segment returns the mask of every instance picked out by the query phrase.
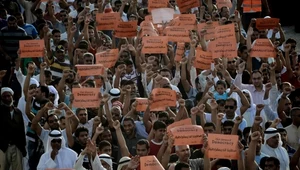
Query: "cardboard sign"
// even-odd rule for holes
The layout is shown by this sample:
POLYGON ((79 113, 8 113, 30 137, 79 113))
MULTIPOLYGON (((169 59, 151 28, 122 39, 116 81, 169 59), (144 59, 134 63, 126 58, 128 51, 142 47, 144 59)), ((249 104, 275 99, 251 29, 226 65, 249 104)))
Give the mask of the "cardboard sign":
POLYGON ((23 58, 41 57, 45 56, 44 55, 44 51, 45 47, 44 40, 21 40, 19 41, 19 45, 20 57, 23 58))
POLYGON ((228 7, 229 9, 232 8, 232 4, 231 0, 217 0, 217 4, 216 2, 218 9, 221 9, 223 7, 228 7))
POLYGON ((103 75, 105 68, 104 69, 103 65, 97 64, 95 65, 76 65, 77 71, 77 73, 81 76, 88 76, 99 75, 103 75))
POLYGON ((177 43, 177 46, 175 56, 175 61, 176 61, 180 62, 185 55, 185 43, 181 42, 177 43))
POLYGON ((110 49, 112 50, 101 51, 103 52, 96 53, 96 64, 102 64, 105 68, 109 68, 114 67, 115 64, 118 59, 119 50, 117 49, 110 49))
POLYGON ((157 160, 156 156, 152 155, 154 156, 144 156, 140 157, 140 169, 143 170, 165 170, 158 160, 157 160))
POLYGON ((142 49, 142 53, 147 54, 145 53, 152 54, 159 54, 164 53, 165 55, 168 51, 168 45, 167 47, 168 42, 168 37, 162 36, 146 36, 148 37, 143 37, 142 42, 143 46, 142 49))
POLYGON ((238 136, 236 135, 232 135, 212 134, 208 134, 208 146, 207 153, 209 158, 226 159, 231 159, 235 160, 239 159, 240 154, 238 144, 238 136))
POLYGON ((208 51, 198 50, 197 48, 196 52, 194 64, 194 67, 197 68, 201 69, 206 70, 210 69, 211 65, 211 64, 213 61, 212 53, 208 51))
POLYGON ((263 58, 276 57, 276 52, 274 47, 270 39, 256 39, 252 48, 251 49, 250 56, 253 57, 259 57, 263 58))
POLYGON ((197 28, 200 36, 200 32, 203 30, 206 30, 206 32, 204 36, 207 41, 211 39, 214 39, 215 37, 215 30, 216 32, 215 28, 220 25, 219 24, 217 21, 213 21, 213 22, 209 24, 207 23, 201 23, 197 25, 197 28))
POLYGON ((166 36, 168 37, 168 41, 179 42, 189 42, 191 41, 190 37, 190 33, 188 29, 186 27, 182 26, 171 26, 173 27, 168 27, 164 30, 166 30, 166 36))
POLYGON ((173 23, 173 26, 183 26, 187 27, 188 30, 195 30, 196 28, 196 15, 192 14, 174 14, 173 21, 172 19, 173 23))
POLYGON ((99 88, 72 88, 72 93, 74 96, 73 106, 77 108, 82 108, 80 107, 87 108, 95 108, 99 107, 100 103, 99 94, 99 88))
POLYGON ((168 6, 168 2, 170 1, 166 0, 148 0, 148 11, 152 11, 153 9, 162 8, 167 8, 168 6))
POLYGON ((137 36, 137 21, 129 21, 127 22, 117 22, 115 26, 114 33, 115 33, 115 37, 121 38, 124 37, 133 37, 137 36))
POLYGON ((256 21, 256 28, 259 30, 272 29, 277 28, 279 23, 279 19, 277 18, 257 18, 256 21))
POLYGON ((97 28, 99 30, 114 30, 115 26, 115 23, 121 21, 121 18, 119 13, 98 13, 96 14, 97 28))
POLYGON ((158 36, 158 33, 157 33, 153 24, 151 21, 143 21, 140 25, 141 29, 140 33, 139 33, 141 37, 146 36, 158 36))
POLYGON ((188 119, 185 119, 175 122, 168 126, 167 127, 167 132, 169 132, 170 133, 172 128, 182 126, 188 125, 192 125, 192 121, 191 118, 186 118, 188 119))
POLYGON ((154 90, 153 88, 151 95, 152 95, 152 99, 153 101, 150 108, 152 112, 153 111, 165 111, 166 107, 171 106, 176 106, 176 92, 174 90, 163 88, 155 88, 154 90))
POLYGON ((221 58, 219 57, 233 58, 237 57, 237 46, 236 39, 230 38, 223 39, 223 38, 221 39, 217 39, 214 41, 210 42, 211 44, 209 46, 209 50, 211 50, 213 58, 221 58))
POLYGON ((146 98, 136 98, 136 111, 146 111, 146 110, 148 106, 148 99, 146 98))
POLYGON ((215 35, 216 37, 214 38, 221 39, 234 38, 234 39, 236 38, 235 33, 235 29, 234 24, 229 24, 227 25, 223 25, 216 27, 215 35))
POLYGON ((183 126, 178 126, 171 129, 171 132, 174 138, 174 145, 193 145, 202 144, 203 142, 203 136, 204 132, 202 127, 197 125, 185 125, 183 126))
POLYGON ((170 8, 157 8, 159 9, 154 9, 151 11, 153 22, 153 24, 156 24, 168 22, 172 20, 173 18, 174 12, 175 14, 174 9, 170 8))
POLYGON ((176 3, 177 1, 177 6, 178 6, 181 13, 189 12, 191 9, 192 8, 196 7, 200 7, 201 5, 199 0, 177 0, 176 3))

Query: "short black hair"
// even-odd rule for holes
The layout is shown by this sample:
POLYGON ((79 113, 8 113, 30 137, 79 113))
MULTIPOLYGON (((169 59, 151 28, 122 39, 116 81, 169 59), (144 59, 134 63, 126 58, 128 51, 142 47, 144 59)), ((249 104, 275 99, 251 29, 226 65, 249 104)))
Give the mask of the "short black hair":
POLYGON ((38 87, 40 88, 42 93, 45 93, 45 97, 48 98, 49 96, 49 92, 50 94, 49 90, 50 89, 46 86, 41 85, 41 86, 38 87))
POLYGON ((85 132, 89 133, 89 130, 85 127, 81 126, 83 127, 78 127, 75 132, 75 137, 79 137, 79 136, 81 132, 85 132))
POLYGON ((166 127, 167 127, 165 123, 161 121, 155 121, 153 125, 153 130, 156 130, 154 131, 161 129, 166 129, 166 127))
POLYGON ((211 127, 212 126, 215 131, 216 129, 216 127, 214 123, 212 122, 206 122, 204 125, 204 127, 211 127))
POLYGON ((108 146, 111 147, 110 141, 109 143, 107 140, 104 140, 98 143, 99 150, 102 150, 103 148, 108 146))
POLYGON ((146 145, 146 148, 149 149, 150 147, 149 141, 145 139, 140 139, 137 143, 137 145, 146 145))
POLYGON ((189 164, 180 162, 178 162, 175 166, 174 170, 182 170, 182 168, 190 168, 189 164))

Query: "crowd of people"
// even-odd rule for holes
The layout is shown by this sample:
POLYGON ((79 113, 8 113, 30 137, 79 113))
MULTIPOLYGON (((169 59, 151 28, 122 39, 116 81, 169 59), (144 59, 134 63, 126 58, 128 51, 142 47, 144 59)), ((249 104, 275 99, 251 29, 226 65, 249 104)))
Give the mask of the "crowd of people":
POLYGON ((279 22, 276 27, 262 30, 256 28, 256 19, 261 18, 273 18, 267 0, 202 0, 198 1, 166 0, 42 0, 9 0, 0 3, 0 83, 1 87, 0 122, 0 170, 41 170, 60 169, 91 170, 148 170, 152 168, 176 170, 248 170, 295 170, 300 168, 300 64, 300 59, 296 49, 297 41, 291 37, 285 37, 284 31, 279 22), (192 14, 196 20, 189 32, 189 42, 184 41, 183 52, 179 54, 181 38, 176 41, 169 41, 166 45, 167 53, 144 53, 143 36, 166 36, 166 30, 177 24, 175 17, 167 22, 159 23, 150 22, 148 17, 152 15, 150 8, 170 8, 175 15, 192 14), (238 50, 235 57, 230 57, 226 55, 214 56, 209 67, 197 64, 200 51, 212 54, 211 44, 219 38, 208 38, 209 28, 197 29, 199 23, 211 24, 215 22, 217 26, 233 24, 236 42, 229 44, 238 50), (100 15, 108 13, 118 14, 122 22, 137 21, 136 36, 121 37, 113 30, 99 30, 100 15), (203 129, 199 143, 186 145, 175 145, 177 139, 169 128, 178 122, 187 120, 195 127, 203 129), (237 159, 228 159, 226 150, 217 157, 209 155, 212 147, 210 134, 227 135, 231 137, 238 136, 237 147, 237 159), (22 50, 18 47, 21 40, 43 40, 44 55, 39 57, 21 57, 22 50), (97 88, 98 107, 78 107, 78 103, 87 99, 74 94, 74 89, 97 88), (252 56, 255 42, 262 39, 269 40, 275 56, 252 56), (95 65, 103 65, 103 75, 81 76, 78 71, 80 65, 84 66, 95 65), (114 49, 118 51, 115 61, 108 59, 112 67, 97 61, 97 55, 114 49), (171 99, 161 97, 158 102, 153 90, 157 88, 175 91, 171 99), (148 156, 153 162, 141 163, 148 156), (146 19, 150 27, 150 31, 144 28, 146 19), (168 105, 171 100, 176 100, 176 105, 168 105), (192 7, 186 11, 186 6, 192 7))

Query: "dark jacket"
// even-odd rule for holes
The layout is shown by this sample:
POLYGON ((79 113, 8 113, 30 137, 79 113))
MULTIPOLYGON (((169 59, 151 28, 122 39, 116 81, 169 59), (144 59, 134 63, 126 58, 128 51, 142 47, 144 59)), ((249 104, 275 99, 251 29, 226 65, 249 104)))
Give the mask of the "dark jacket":
POLYGON ((14 108, 13 119, 11 119, 11 116, 9 108, 3 105, 0 105, 0 149, 5 153, 9 145, 16 145, 16 146, 21 152, 24 158, 26 155, 26 148, 25 150, 26 144, 25 129, 22 114, 20 110, 16 108, 14 108))

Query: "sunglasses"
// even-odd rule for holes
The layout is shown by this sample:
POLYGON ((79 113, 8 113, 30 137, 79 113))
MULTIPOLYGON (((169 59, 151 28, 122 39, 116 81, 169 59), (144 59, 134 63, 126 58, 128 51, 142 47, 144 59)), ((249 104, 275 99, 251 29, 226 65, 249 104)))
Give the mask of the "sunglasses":
POLYGON ((234 109, 234 106, 231 106, 225 105, 225 109, 234 109))
POLYGON ((50 142, 53 143, 61 143, 63 141, 60 139, 54 139, 50 142))

